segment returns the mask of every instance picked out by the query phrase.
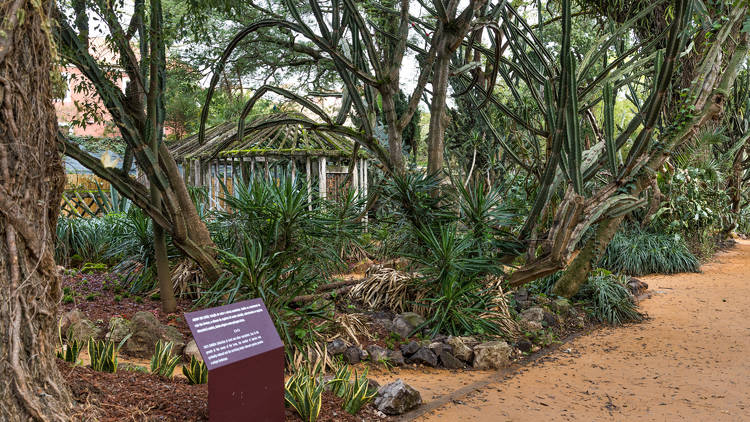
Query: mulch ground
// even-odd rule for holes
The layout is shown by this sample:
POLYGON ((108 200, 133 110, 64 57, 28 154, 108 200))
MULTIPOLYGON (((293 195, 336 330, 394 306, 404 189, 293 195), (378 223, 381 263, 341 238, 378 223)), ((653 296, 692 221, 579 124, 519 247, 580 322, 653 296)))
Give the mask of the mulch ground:
POLYGON ((64 275, 63 280, 63 289, 68 288, 75 301, 61 304, 62 312, 67 312, 75 308, 79 310, 89 319, 96 324, 106 332, 108 321, 114 316, 120 316, 127 319, 131 319, 135 313, 142 311, 152 312, 161 323, 173 326, 179 330, 186 339, 192 337, 189 328, 183 316, 184 312, 192 311, 193 305, 192 301, 188 299, 177 299, 177 312, 173 314, 164 314, 161 309, 161 302, 147 296, 129 295, 125 289, 116 289, 119 281, 115 274, 105 273, 99 273, 87 274, 79 273, 74 275, 64 275))
MULTIPOLYGON (((94 371, 87 367, 77 366, 58 360, 58 366, 73 394, 77 405, 74 416, 74 420, 107 422, 132 421, 196 422, 209 420, 208 409, 208 391, 206 385, 189 385, 185 380, 177 378, 169 380, 147 373, 121 370, 113 374, 94 371)), ((372 405, 367 405, 355 416, 342 410, 342 399, 329 392, 324 392, 322 400, 322 406, 318 422, 367 422, 382 421, 390 419, 377 416, 372 405)), ((290 409, 286 409, 286 421, 299 422, 303 420, 290 409)))

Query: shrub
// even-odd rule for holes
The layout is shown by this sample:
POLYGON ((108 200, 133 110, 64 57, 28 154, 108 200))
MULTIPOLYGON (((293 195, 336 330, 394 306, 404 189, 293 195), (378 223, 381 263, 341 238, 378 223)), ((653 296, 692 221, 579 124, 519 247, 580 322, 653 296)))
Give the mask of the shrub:
POLYGON ((151 359, 150 369, 151 373, 167 378, 171 378, 176 366, 179 361, 179 357, 172 355, 173 342, 167 342, 166 344, 159 340, 155 346, 155 351, 151 359))
POLYGON ((187 379, 189 384, 193 385, 196 384, 203 384, 207 383, 207 367, 203 361, 197 359, 193 356, 191 356, 191 360, 189 365, 184 365, 182 368, 183 373, 187 379))
POLYGON ((600 262, 600 266, 616 273, 623 273, 635 276, 657 273, 668 274, 684 272, 698 272, 700 264, 697 258, 692 254, 679 234, 658 234, 642 230, 634 225, 617 232, 608 246, 604 256, 600 262))
POLYGON ((605 269, 596 269, 592 273, 576 297, 589 302, 588 310, 597 320, 614 325, 618 325, 628 322, 641 321, 644 317, 638 310, 626 285, 627 277, 620 275, 616 275, 605 269))

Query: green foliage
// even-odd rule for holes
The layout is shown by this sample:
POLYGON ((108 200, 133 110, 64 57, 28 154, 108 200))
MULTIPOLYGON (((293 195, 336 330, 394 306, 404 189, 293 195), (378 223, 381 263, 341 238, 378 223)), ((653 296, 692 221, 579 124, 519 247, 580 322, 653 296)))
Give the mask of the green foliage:
POLYGON ((299 368, 285 383, 285 403, 296 411, 303 421, 308 422, 315 422, 319 415, 322 403, 322 395, 325 385, 320 379, 320 375, 321 369, 319 365, 312 368, 306 367, 299 368))
POLYGON ((347 412, 353 415, 357 414, 361 409, 365 405, 374 399, 376 392, 370 388, 369 381, 367 377, 368 371, 366 367, 364 371, 358 378, 356 371, 354 373, 354 377, 351 381, 347 378, 344 384, 344 393, 338 397, 343 398, 343 409, 347 412))
POLYGON ((120 349, 129 338, 132 335, 129 334, 116 346, 113 341, 98 340, 90 339, 88 343, 88 350, 91 363, 91 368, 96 371, 114 373, 117 371, 118 365, 118 354, 120 349))
POLYGON ((348 388, 349 381, 351 377, 351 371, 349 365, 342 361, 338 361, 335 365, 336 365, 336 371, 334 376, 329 382, 332 392, 339 397, 343 397, 346 393, 348 388))
POLYGON ((100 272, 106 272, 108 268, 105 263, 98 263, 86 262, 81 268, 80 272, 86 274, 92 274, 100 272))
POLYGON ((690 252, 683 239, 679 234, 662 234, 645 231, 635 226, 631 226, 617 232, 608 246, 604 256, 600 262, 600 266, 614 272, 637 276, 655 273, 671 274, 683 272, 698 272, 700 264, 696 257, 690 252))
POLYGON ((189 384, 193 385, 198 384, 207 384, 207 367, 203 361, 197 359, 193 356, 191 356, 191 360, 189 365, 184 365, 182 368, 183 373, 187 379, 189 384))
POLYGON ((84 346, 84 342, 74 339, 71 332, 69 331, 64 343, 62 335, 62 329, 60 325, 58 325, 58 333, 59 343, 61 350, 57 352, 57 357, 67 362, 74 363, 78 363, 78 358, 84 346))
POLYGON ((624 323, 641 321, 644 317, 638 310, 626 285, 627 277, 620 275, 616 275, 604 269, 596 269, 589 277, 586 283, 579 292, 577 297, 589 302, 588 310, 597 320, 614 325, 620 325, 624 323))
POLYGON ((175 368, 180 359, 179 356, 172 356, 172 350, 174 345, 172 341, 165 344, 160 339, 155 346, 155 351, 151 359, 150 368, 151 373, 167 378, 171 378, 175 368))

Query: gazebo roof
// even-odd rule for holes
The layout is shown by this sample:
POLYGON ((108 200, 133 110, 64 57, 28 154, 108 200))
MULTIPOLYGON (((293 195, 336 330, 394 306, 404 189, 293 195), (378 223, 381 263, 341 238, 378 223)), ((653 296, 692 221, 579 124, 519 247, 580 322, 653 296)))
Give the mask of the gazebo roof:
MULTIPOLYGON (((183 161, 193 159, 208 159, 212 157, 241 157, 264 156, 293 157, 319 156, 328 157, 351 156, 355 142, 347 136, 314 127, 306 127, 299 120, 309 121, 309 118, 299 113, 291 112, 258 115, 244 127, 242 140, 237 139, 238 126, 236 122, 227 122, 217 125, 206 130, 203 145, 199 144, 198 133, 168 146, 176 161, 183 161)), ((366 157, 366 153, 361 149, 357 156, 366 157)))

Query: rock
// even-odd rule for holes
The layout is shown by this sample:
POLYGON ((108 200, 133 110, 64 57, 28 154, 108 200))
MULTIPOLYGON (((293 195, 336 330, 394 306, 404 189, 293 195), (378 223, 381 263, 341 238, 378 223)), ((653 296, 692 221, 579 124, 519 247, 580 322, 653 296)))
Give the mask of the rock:
POLYGON ((407 344, 403 344, 399 347, 403 355, 408 357, 412 355, 417 352, 418 349, 419 351, 420 345, 415 341, 411 341, 407 344))
POLYGON ((519 323, 519 327, 522 331, 529 332, 536 332, 540 330, 543 330, 543 326, 540 322, 524 320, 522 319, 519 323))
POLYGON ((461 369, 465 367, 464 363, 453 355, 448 350, 444 350, 439 354, 440 361, 445 368, 450 369, 461 369))
POLYGON ((101 334, 101 330, 96 324, 91 321, 87 319, 81 319, 69 325, 68 331, 71 335, 73 339, 85 343, 91 338, 98 339, 101 334))
POLYGON ((384 362, 388 360, 388 350, 379 346, 375 345, 367 346, 366 350, 369 355, 370 360, 373 362, 384 362))
POLYGON ((433 342, 428 345, 429 349, 438 356, 440 355, 443 350, 448 350, 446 351, 452 352, 452 348, 450 345, 440 342, 433 342))
POLYGON ((392 331, 404 338, 408 338, 416 328, 425 322, 425 320, 421 315, 411 312, 406 312, 396 316, 393 320, 393 324, 392 331))
POLYGON ((351 365, 355 365, 361 361, 360 353, 360 349, 354 346, 349 346, 344 352, 343 354, 345 361, 351 365))
POLYGON ((409 362, 420 364, 431 367, 437 367, 437 356, 429 349, 425 347, 421 347, 416 353, 409 358, 409 362))
POLYGON ((521 319, 528 321, 541 323, 544 318, 544 309, 540 307, 532 307, 525 310, 520 314, 521 319))
POLYGON ((446 340, 446 344, 451 346, 453 356, 465 362, 471 362, 473 358, 473 353, 472 348, 466 345, 462 338, 450 336, 446 340))
POLYGON ((397 366, 404 366, 405 364, 405 360, 403 354, 399 351, 388 351, 388 353, 387 357, 390 364, 397 366))
POLYGON ((380 411, 388 415, 399 415, 409 411, 417 407, 423 403, 419 392, 404 382, 400 379, 396 381, 379 388, 374 403, 375 407, 380 411))
POLYGON ((572 305, 568 299, 560 298, 550 303, 549 307, 552 311, 564 317, 568 317, 569 316, 575 312, 572 305))
POLYGON ((110 340, 118 344, 129 334, 132 332, 132 326, 131 322, 126 319, 119 317, 114 317, 109 320, 107 332, 104 339, 110 340))
POLYGON ((341 338, 337 338, 327 344, 327 350, 330 355, 334 356, 342 354, 347 349, 347 345, 341 338))
POLYGON ((628 281, 627 286, 632 296, 638 296, 645 292, 648 288, 648 284, 636 278, 631 277, 628 281))
POLYGON ((402 271, 406 269, 409 265, 409 260, 403 257, 399 257, 386 261, 382 263, 382 267, 394 269, 398 271, 402 271))
POLYGON ((448 336, 441 334, 437 334, 432 338, 432 342, 440 342, 445 343, 445 340, 447 340, 448 336))
POLYGON ((474 358, 473 367, 477 369, 499 369, 508 366, 510 363, 510 357, 512 353, 512 347, 503 341, 493 341, 491 342, 484 343, 477 345, 474 349, 474 358))
POLYGON ((76 323, 84 319, 85 317, 82 312, 77 309, 73 309, 62 316, 59 322, 61 331, 63 337, 67 336, 69 330, 72 324, 76 323))
POLYGON ((529 295, 528 290, 524 287, 520 287, 513 293, 513 297, 516 302, 524 302, 529 300, 529 295))
POLYGON ((544 311, 543 318, 543 323, 548 327, 558 327, 559 325, 558 317, 554 314, 548 311, 544 311))
POLYGON ((158 320, 151 312, 142 311, 136 313, 131 320, 132 335, 124 345, 123 351, 133 356, 147 358, 152 356, 156 342, 162 338, 164 330, 161 324, 158 320))
POLYGON ((182 355, 185 345, 184 337, 180 331, 176 328, 168 325, 164 325, 162 333, 162 340, 166 342, 172 342, 173 346, 172 350, 174 355, 182 355))
POLYGON ((380 388, 380 384, 375 380, 370 378, 368 378, 368 390, 372 391, 376 391, 380 388))
POLYGON ((187 357, 189 361, 191 357, 195 357, 196 360, 203 361, 203 359, 201 355, 198 347, 195 341, 192 338, 183 349, 183 355, 187 357))
POLYGON ((530 352, 533 346, 533 343, 529 340, 525 338, 521 338, 516 344, 516 347, 521 351, 526 353, 530 352))

